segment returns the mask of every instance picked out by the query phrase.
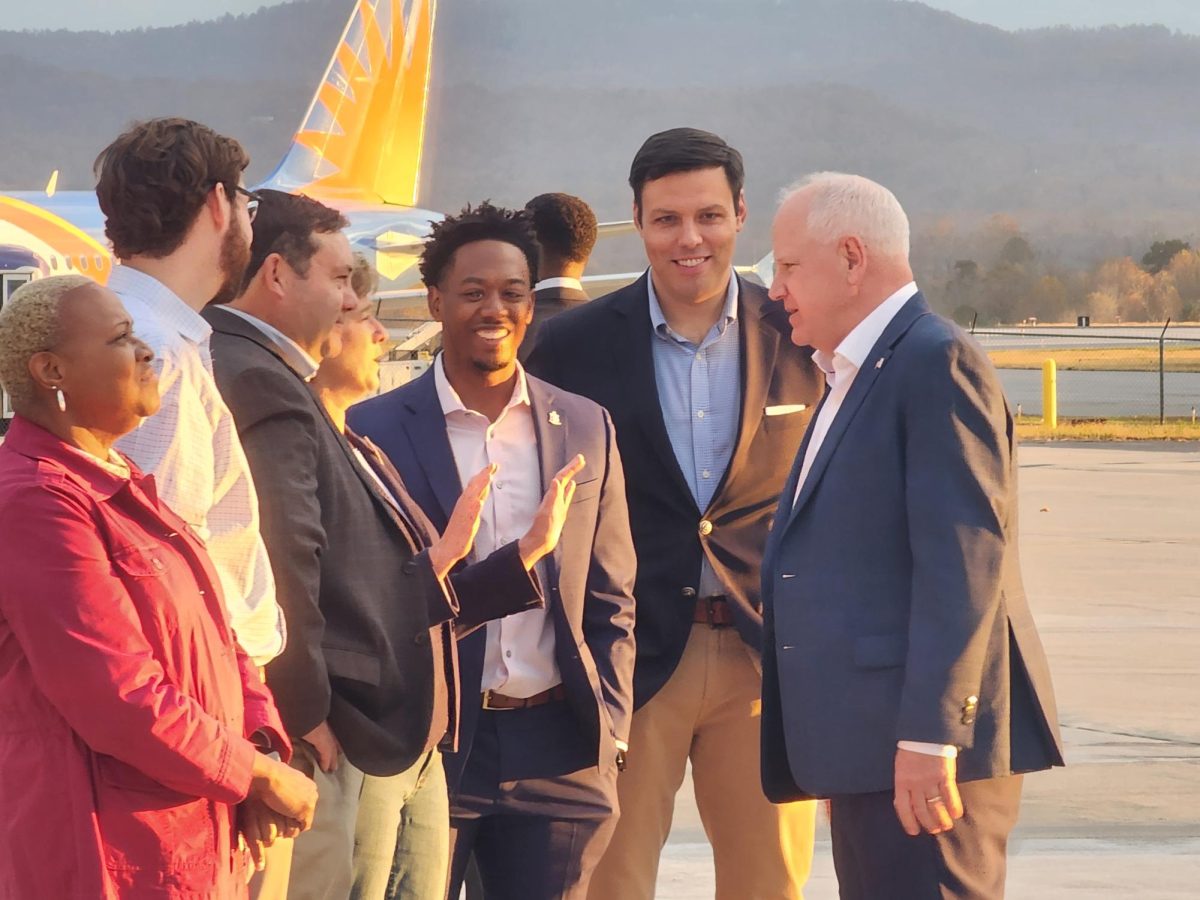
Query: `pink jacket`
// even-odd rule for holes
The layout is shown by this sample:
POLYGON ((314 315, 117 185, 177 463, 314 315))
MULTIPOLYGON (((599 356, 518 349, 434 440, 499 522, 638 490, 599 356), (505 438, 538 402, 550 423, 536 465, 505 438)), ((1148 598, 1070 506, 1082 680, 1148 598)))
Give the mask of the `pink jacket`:
POLYGON ((238 898, 244 896, 244 854, 236 850, 235 806, 248 792, 255 749, 248 736, 261 729, 286 756, 290 750, 272 700, 227 624, 218 579, 201 543, 181 520, 157 501, 153 479, 135 470, 127 481, 17 416, 0 450, 0 900, 58 898, 238 898))

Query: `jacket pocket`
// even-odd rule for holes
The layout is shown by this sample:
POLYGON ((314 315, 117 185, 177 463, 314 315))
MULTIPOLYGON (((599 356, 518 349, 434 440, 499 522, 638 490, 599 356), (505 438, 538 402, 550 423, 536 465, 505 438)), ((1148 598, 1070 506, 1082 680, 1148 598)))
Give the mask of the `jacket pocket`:
POLYGON ((571 503, 576 504, 594 498, 600 493, 601 485, 601 479, 597 478, 593 478, 586 481, 577 481, 574 495, 571 503))
POLYGON ((897 634, 861 636, 855 640, 853 654, 855 666, 868 669, 885 668, 901 666, 907 661, 907 634, 899 633, 897 634))
POLYGON ((360 682, 379 687, 381 679, 381 664, 378 657, 364 652, 342 648, 323 646, 322 651, 330 677, 341 678, 360 682))
POLYGON ((112 562, 115 567, 130 576, 137 578, 155 577, 161 578, 166 574, 168 567, 168 559, 159 547, 126 547, 112 552, 112 562))

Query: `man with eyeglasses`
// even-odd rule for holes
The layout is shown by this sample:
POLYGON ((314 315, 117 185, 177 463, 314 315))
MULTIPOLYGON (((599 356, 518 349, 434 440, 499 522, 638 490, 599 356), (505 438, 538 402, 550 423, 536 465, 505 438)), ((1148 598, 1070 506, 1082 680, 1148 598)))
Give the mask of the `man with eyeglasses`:
MULTIPOLYGON (((240 184, 249 157, 239 143, 192 120, 165 118, 138 123, 115 139, 96 159, 97 195, 118 265, 107 283, 132 315, 135 333, 154 350, 162 400, 160 411, 119 442, 118 447, 155 479, 159 496, 201 536, 218 571, 233 630, 244 650, 261 667, 280 654, 285 642, 285 624, 275 598, 275 582, 260 532, 259 507, 251 474, 231 416, 214 382, 210 349, 211 328, 199 313, 213 298, 231 298, 239 289, 250 257, 251 229, 259 199, 240 184)), ((274 750, 263 735, 262 750, 274 750)))

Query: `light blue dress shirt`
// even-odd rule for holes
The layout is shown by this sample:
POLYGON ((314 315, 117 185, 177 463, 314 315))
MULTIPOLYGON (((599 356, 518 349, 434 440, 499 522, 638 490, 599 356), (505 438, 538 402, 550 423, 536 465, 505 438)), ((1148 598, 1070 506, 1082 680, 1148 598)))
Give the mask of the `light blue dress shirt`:
MULTIPOLYGON (((740 352, 737 279, 731 270, 723 313, 698 346, 669 327, 656 294, 652 277, 648 278, 649 311, 655 339, 651 343, 657 389, 667 434, 685 480, 702 514, 708 507, 730 461, 737 438, 741 406, 740 352)), ((704 557, 698 593, 701 597, 728 592, 704 557)))

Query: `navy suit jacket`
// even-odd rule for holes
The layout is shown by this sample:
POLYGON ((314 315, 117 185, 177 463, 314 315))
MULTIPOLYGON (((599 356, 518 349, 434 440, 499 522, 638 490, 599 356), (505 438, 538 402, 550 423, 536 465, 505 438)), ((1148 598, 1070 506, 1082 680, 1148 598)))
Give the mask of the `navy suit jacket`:
MULTIPOLYGON (((596 764, 602 773, 615 767, 617 740, 628 741, 632 703, 635 556, 630 535, 623 471, 609 414, 591 401, 559 390, 529 375, 528 382, 543 489, 574 455, 582 453, 586 460, 558 546, 540 565, 547 605, 554 623, 556 657, 570 706, 584 734, 596 747, 596 764)), ((411 495, 438 529, 444 529, 462 489, 431 369, 415 381, 352 408, 347 419, 351 427, 376 443, 400 473, 411 495)), ((459 642, 463 698, 480 696, 486 637, 482 629, 459 642)), ((480 707, 478 700, 463 700, 459 753, 447 755, 447 776, 453 790, 469 754, 480 707)))
POLYGON ((678 665, 691 632, 703 557, 726 586, 738 633, 757 659, 762 641, 759 565, 780 490, 824 383, 809 351, 790 344, 787 316, 781 305, 770 301, 764 288, 740 278, 738 306, 742 405, 732 458, 706 510, 698 508, 670 442, 659 401, 652 351, 653 336, 646 274, 627 287, 545 321, 529 359, 529 369, 552 383, 594 399, 612 413, 627 473, 628 499, 638 557, 636 705, 640 707, 662 688, 678 665), (772 406, 790 414, 766 415, 772 406))
POLYGON ((1022 587, 1018 556, 1016 461, 1013 425, 998 377, 982 349, 959 328, 931 312, 919 293, 901 309, 869 354, 821 445, 794 506, 792 499, 809 438, 801 446, 774 523, 763 564, 765 619, 762 767, 765 792, 773 800, 892 790, 898 739, 959 746, 958 780, 977 780, 1063 764, 1049 670, 1022 587))

